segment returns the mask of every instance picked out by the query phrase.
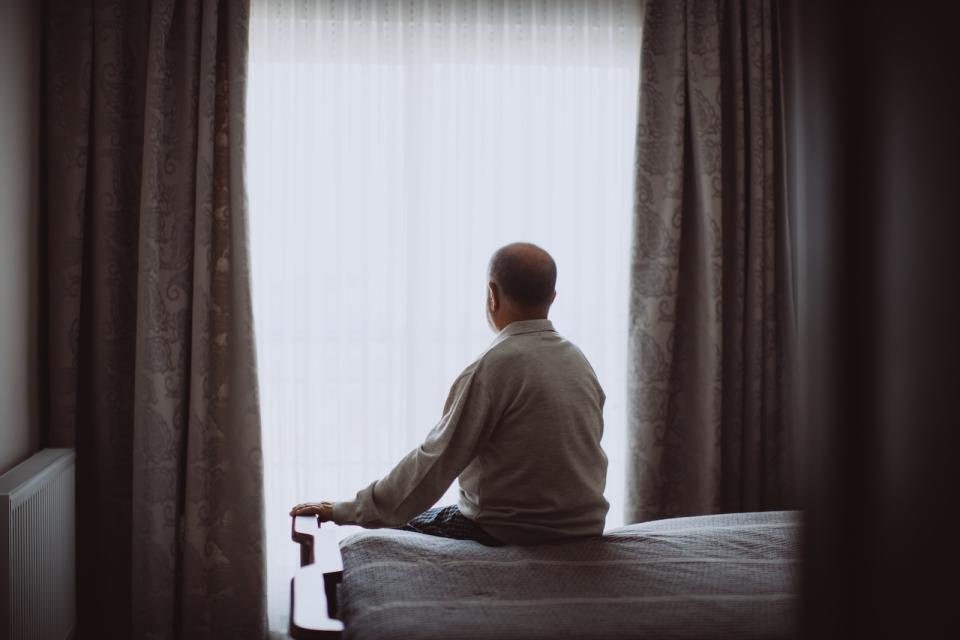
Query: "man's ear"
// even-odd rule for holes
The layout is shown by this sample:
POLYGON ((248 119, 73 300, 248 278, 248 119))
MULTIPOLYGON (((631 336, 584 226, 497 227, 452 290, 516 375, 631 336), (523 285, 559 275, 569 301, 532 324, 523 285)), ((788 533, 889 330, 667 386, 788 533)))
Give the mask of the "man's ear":
POLYGON ((550 300, 550 304, 552 305, 556 298, 557 293, 555 289, 551 296, 550 300))
POLYGON ((488 305, 491 311, 495 312, 500 308, 500 293, 496 284, 492 281, 488 283, 488 305))

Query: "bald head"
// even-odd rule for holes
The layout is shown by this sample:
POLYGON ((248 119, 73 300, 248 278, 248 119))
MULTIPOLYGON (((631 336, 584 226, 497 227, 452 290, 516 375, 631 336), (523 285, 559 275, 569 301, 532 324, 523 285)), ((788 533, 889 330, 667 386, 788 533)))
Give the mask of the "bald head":
POLYGON ((496 285, 503 297, 519 308, 528 309, 540 309, 549 307, 554 298, 557 270, 555 262, 545 250, 531 243, 513 243, 503 247, 494 253, 489 264, 489 280, 496 285))

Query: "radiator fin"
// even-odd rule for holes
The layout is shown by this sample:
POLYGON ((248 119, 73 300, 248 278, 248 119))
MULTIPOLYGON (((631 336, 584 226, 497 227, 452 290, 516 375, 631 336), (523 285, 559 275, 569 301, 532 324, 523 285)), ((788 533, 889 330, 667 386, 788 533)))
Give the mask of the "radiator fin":
POLYGON ((46 449, 0 477, 0 525, 6 533, 0 540, 6 540, 6 575, 0 577, 5 583, 6 603, 0 603, 9 615, 7 628, 0 631, 12 640, 63 640, 72 634, 75 624, 75 458, 71 449, 46 449))

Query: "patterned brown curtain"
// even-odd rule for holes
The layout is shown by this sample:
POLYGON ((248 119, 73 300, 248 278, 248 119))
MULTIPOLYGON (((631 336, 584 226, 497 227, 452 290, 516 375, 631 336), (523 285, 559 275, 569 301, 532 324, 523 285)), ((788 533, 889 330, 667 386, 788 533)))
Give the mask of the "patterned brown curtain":
POLYGON ((785 376, 794 323, 787 217, 784 204, 777 3, 771 0, 647 0, 645 8, 636 166, 635 212, 630 311, 628 522, 695 514, 780 508, 791 505, 793 487, 785 376))
POLYGON ((45 15, 45 210, 47 234, 49 444, 78 448, 78 608, 80 637, 163 638, 262 638, 265 634, 262 480, 259 415, 249 282, 244 169, 244 108, 246 84, 248 0, 154 0, 150 2, 74 0, 47 3, 45 15))

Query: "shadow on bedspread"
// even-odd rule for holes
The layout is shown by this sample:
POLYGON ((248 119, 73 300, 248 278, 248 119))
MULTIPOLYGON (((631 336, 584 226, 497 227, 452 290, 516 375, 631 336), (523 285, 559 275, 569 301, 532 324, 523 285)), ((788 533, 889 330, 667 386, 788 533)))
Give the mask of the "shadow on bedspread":
POLYGON ((602 537, 542 546, 489 548, 479 544, 389 530, 359 533, 341 542, 344 572, 340 593, 340 610, 348 639, 519 638, 787 638, 795 634, 799 519, 797 512, 762 512, 670 519, 628 526, 608 532, 602 537))

